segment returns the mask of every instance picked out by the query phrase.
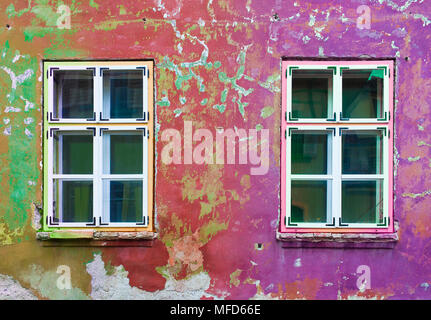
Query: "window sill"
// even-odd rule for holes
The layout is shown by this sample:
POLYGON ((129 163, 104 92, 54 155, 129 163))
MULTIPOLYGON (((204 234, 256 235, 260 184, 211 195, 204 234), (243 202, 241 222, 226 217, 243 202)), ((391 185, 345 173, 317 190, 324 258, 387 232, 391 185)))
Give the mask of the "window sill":
POLYGON ((84 230, 77 229, 73 230, 59 230, 47 232, 38 232, 36 237, 42 246, 140 246, 151 247, 154 241, 159 235, 155 232, 144 231, 122 232, 101 231, 95 230, 84 230))
POLYGON ((395 232, 391 233, 380 233, 378 234, 368 233, 295 233, 277 232, 276 239, 282 242, 282 247, 291 248, 308 248, 306 247, 315 248, 374 248, 389 249, 394 248, 399 239, 398 232, 399 227, 397 221, 395 221, 395 232))

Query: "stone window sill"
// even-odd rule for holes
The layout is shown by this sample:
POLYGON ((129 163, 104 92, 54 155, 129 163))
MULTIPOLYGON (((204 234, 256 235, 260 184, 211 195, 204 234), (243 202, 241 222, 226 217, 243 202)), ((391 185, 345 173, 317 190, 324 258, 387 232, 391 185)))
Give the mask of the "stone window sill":
POLYGON ((144 231, 122 232, 103 231, 93 230, 83 230, 77 229, 75 230, 58 230, 47 232, 38 232, 36 237, 40 242, 42 246, 147 246, 145 247, 152 246, 153 242, 159 235, 155 232, 144 231))
POLYGON ((308 248, 306 247, 315 248, 376 248, 389 249, 394 248, 399 239, 398 232, 399 227, 398 222, 395 222, 395 233, 381 233, 377 234, 367 233, 287 233, 283 232, 283 233, 277 231, 277 240, 281 241, 282 247, 291 248, 308 248))

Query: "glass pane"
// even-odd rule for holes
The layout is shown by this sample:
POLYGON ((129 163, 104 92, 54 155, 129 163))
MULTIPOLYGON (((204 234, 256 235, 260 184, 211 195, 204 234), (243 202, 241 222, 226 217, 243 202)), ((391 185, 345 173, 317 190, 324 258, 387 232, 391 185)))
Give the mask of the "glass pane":
POLYGON ((93 118, 94 113, 93 106, 93 70, 60 70, 53 73, 54 85, 54 116, 58 118, 82 118, 86 119, 93 118))
POLYGON ((292 70, 292 118, 328 118, 328 112, 332 112, 332 70, 292 70))
POLYGON ((138 132, 136 133, 107 133, 104 135, 105 141, 105 164, 104 173, 109 174, 143 174, 143 134, 138 132))
POLYGON ((74 181, 54 180, 54 221, 59 222, 86 222, 84 223, 92 222, 93 216, 93 181, 74 181))
POLYGON ((291 141, 292 145, 291 154, 291 174, 328 174, 328 139, 331 135, 325 132, 312 132, 292 132, 292 136, 291 141))
POLYGON ((111 222, 142 222, 143 218, 143 183, 141 180, 129 181, 107 180, 104 182, 105 188, 105 207, 109 208, 110 215, 109 220, 111 222))
POLYGON ((382 174, 383 172, 382 166, 383 150, 383 133, 380 131, 343 131, 342 140, 342 174, 382 174))
POLYGON ((93 174, 93 137, 91 134, 79 133, 54 132, 54 140, 56 152, 58 156, 56 158, 55 173, 62 174, 93 174))
POLYGON ((343 118, 382 118, 383 108, 382 109, 383 93, 383 82, 384 70, 343 70, 342 75, 342 102, 343 118))
POLYGON ((303 222, 310 223, 314 222, 327 223, 327 201, 328 185, 331 183, 327 181, 293 181, 291 183, 291 222, 303 222))
POLYGON ((375 181, 342 181, 342 221, 345 223, 379 223, 383 222, 383 186, 382 181, 379 180, 375 181))
POLYGON ((103 72, 103 78, 104 92, 103 96, 104 104, 104 118, 143 118, 143 74, 142 70, 131 70, 127 71, 121 70, 107 70, 103 72))

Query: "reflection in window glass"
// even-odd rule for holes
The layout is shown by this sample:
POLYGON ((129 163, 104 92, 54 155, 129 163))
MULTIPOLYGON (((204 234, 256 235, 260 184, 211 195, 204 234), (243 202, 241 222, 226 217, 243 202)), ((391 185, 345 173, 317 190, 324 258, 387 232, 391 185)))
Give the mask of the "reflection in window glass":
POLYGON ((297 181, 293 180, 291 183, 291 222, 320 223, 327 223, 327 201, 328 185, 331 182, 323 181, 297 181))
POLYGON ((58 179, 54 181, 54 218, 55 222, 78 223, 85 223, 92 222, 93 218, 93 181, 79 181, 71 180, 67 181, 58 179))
POLYGON ((116 132, 108 132, 104 134, 104 174, 143 174, 143 136, 141 132, 120 133, 116 132))
POLYGON ((383 136, 382 131, 348 131, 344 130, 342 137, 342 174, 383 174, 382 164, 383 166, 383 136))
POLYGON ((292 174, 328 174, 328 140, 329 134, 325 132, 294 132, 292 134, 291 144, 292 143, 291 157, 292 161, 292 174))
POLYGON ((131 118, 143 118, 143 74, 142 70, 105 70, 103 73, 103 85, 104 89, 103 100, 104 108, 103 112, 104 118, 122 119, 131 118))
POLYGON ((380 69, 378 70, 343 70, 342 75, 342 114, 344 118, 383 118, 383 107, 382 103, 383 99, 383 79, 384 71, 380 69))
POLYGON ((332 112, 332 70, 292 70, 292 118, 327 118, 329 113, 332 112))
POLYGON ((54 142, 56 157, 55 170, 54 172, 58 174, 93 174, 93 135, 88 133, 66 132, 54 132, 54 142))
POLYGON ((75 119, 88 119, 93 118, 94 114, 93 101, 93 70, 58 70, 53 72, 54 86, 54 115, 56 118, 75 119))
POLYGON ((143 218, 143 181, 139 180, 134 181, 116 180, 107 180, 105 183, 105 206, 109 208, 110 216, 110 222, 124 223, 125 222, 142 222, 143 218))
POLYGON ((374 181, 342 181, 342 221, 345 223, 381 223, 383 219, 383 186, 382 181, 378 180, 374 181))

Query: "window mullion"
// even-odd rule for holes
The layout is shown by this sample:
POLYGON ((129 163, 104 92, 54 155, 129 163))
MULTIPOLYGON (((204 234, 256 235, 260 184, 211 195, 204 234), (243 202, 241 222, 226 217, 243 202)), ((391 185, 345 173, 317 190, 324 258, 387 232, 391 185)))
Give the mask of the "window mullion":
POLYGON ((333 76, 333 106, 333 112, 335 112, 335 118, 336 120, 340 121, 340 115, 342 111, 342 81, 341 72, 339 67, 337 67, 337 71, 333 76))
MULTIPOLYGON (((101 177, 103 165, 102 138, 102 132, 96 128, 96 133, 94 137, 94 162, 93 173, 94 174, 93 185, 95 194, 94 197, 94 207, 93 212, 96 219, 96 225, 99 226, 102 219, 103 205, 103 198, 102 181, 101 177)), ((101 109, 101 79, 99 69, 100 68, 96 67, 94 78, 94 111, 96 114, 96 119, 101 119, 97 117, 99 117, 101 109)))
MULTIPOLYGON (((142 135, 143 143, 143 171, 144 177, 142 182, 143 202, 142 200, 143 212, 143 221, 147 226, 149 222, 148 197, 148 137, 147 139, 148 131, 146 136, 142 135)), ((147 78, 146 76, 145 79, 147 78)))
MULTIPOLYGON (((387 126, 388 135, 384 135, 383 138, 383 174, 384 178, 383 185, 383 217, 387 219, 388 220, 389 218, 389 203, 388 199, 389 191, 389 161, 390 161, 388 152, 389 144, 389 129, 387 126)), ((388 226, 390 225, 389 220, 388 222, 388 226)))
POLYGON ((341 216, 342 204, 341 194, 342 188, 341 189, 342 180, 341 182, 342 166, 342 144, 341 142, 342 136, 339 134, 337 132, 333 138, 333 147, 332 145, 333 153, 333 183, 332 204, 333 202, 332 211, 332 218, 335 218, 335 226, 339 226, 341 216))

